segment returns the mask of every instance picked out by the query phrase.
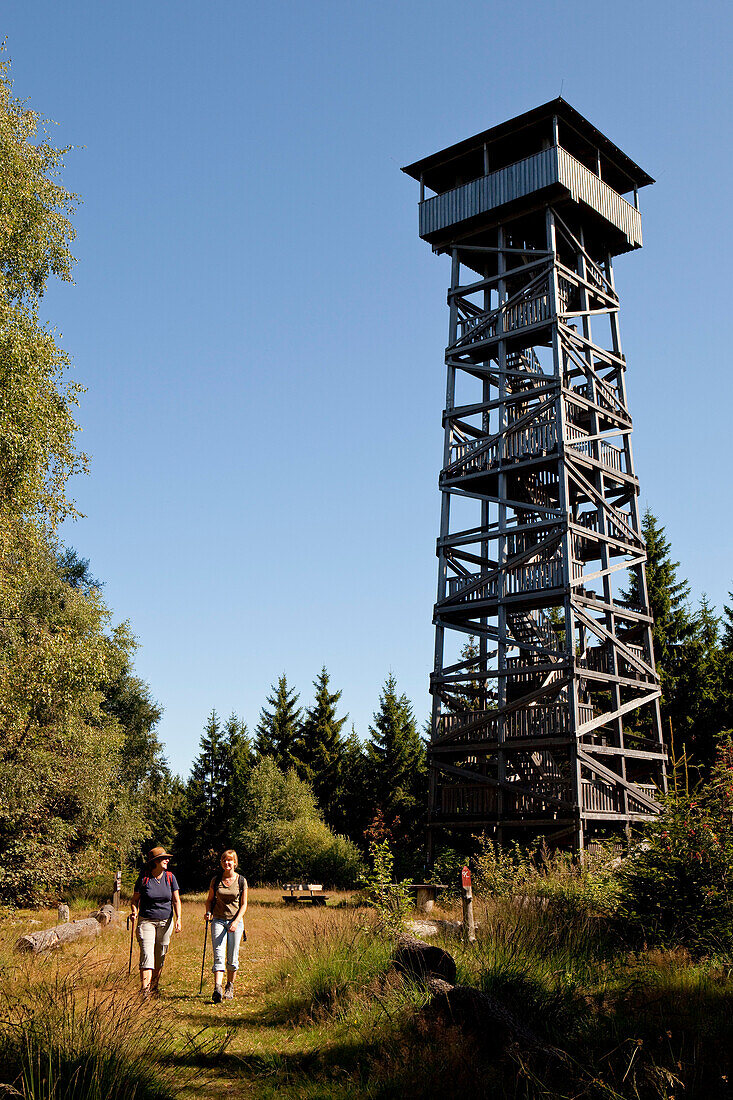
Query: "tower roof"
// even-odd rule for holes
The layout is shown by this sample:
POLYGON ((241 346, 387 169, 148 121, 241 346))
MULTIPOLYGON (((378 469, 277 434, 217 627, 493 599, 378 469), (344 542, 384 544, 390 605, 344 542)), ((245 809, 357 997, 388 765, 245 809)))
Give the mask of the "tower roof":
POLYGON ((422 178, 428 188, 440 194, 462 183, 484 175, 484 146, 487 150, 491 171, 516 162, 538 151, 551 133, 548 126, 554 116, 558 118, 561 145, 582 161, 598 153, 601 159, 604 180, 620 194, 656 182, 608 138, 566 101, 559 97, 544 104, 404 167, 403 171, 418 181, 422 178))

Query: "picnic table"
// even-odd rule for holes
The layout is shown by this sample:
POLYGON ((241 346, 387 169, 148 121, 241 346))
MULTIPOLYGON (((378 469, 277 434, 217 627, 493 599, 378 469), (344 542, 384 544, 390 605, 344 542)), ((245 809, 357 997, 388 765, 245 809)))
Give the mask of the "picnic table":
POLYGON ((290 892, 287 894, 283 894, 283 900, 286 905, 292 905, 297 906, 302 902, 316 906, 325 906, 330 895, 323 894, 323 884, 283 884, 283 889, 290 892))

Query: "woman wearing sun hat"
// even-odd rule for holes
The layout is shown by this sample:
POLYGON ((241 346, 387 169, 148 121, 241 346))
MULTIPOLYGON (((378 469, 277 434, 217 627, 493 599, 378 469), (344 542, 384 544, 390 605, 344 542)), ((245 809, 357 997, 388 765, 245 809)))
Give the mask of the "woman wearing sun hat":
POLYGON ((140 950, 140 964, 141 992, 145 998, 157 992, 160 975, 173 928, 178 934, 181 930, 181 903, 177 880, 168 867, 171 856, 163 847, 155 847, 148 854, 146 871, 139 876, 135 884, 131 905, 133 919, 137 918, 137 938, 140 950))

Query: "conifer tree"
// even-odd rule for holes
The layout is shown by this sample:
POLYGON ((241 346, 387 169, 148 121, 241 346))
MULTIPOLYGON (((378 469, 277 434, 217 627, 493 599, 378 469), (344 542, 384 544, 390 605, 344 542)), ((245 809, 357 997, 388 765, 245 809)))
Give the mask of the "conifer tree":
POLYGON ((672 691, 665 701, 665 712, 671 719, 677 751, 683 745, 694 761, 708 771, 715 759, 717 738, 725 727, 723 692, 724 655, 720 648, 720 617, 716 615, 706 596, 702 596, 697 613, 692 618, 692 633, 682 645, 672 691))
POLYGON ((296 770, 300 776, 312 785, 327 823, 331 824, 332 812, 339 794, 344 746, 341 731, 348 717, 337 718, 337 708, 342 692, 331 692, 329 675, 324 665, 314 684, 315 698, 312 706, 307 708, 300 735, 295 751, 297 758, 296 770))
POLYGON ((255 733, 255 749, 258 756, 270 755, 279 768, 285 771, 297 765, 297 747, 301 732, 301 710, 297 705, 299 695, 288 687, 286 675, 282 673, 267 700, 270 710, 263 706, 255 733))
POLYGON ((724 605, 724 615, 722 622, 721 649, 727 654, 733 654, 733 591, 728 595, 732 602, 732 606, 724 605))
POLYGON ((246 724, 233 713, 227 721, 224 728, 226 743, 226 766, 229 778, 225 801, 230 841, 236 830, 243 813, 247 797, 247 792, 254 761, 254 752, 246 724))
MULTIPOLYGON (((654 619, 653 640, 655 659, 661 682, 663 698, 665 702, 674 694, 683 644, 694 634, 694 625, 687 604, 690 593, 688 581, 678 578, 679 562, 672 561, 670 543, 665 534, 665 530, 648 508, 642 517, 642 531, 647 550, 646 575, 650 609, 654 619)), ((632 572, 630 588, 624 595, 630 607, 641 603, 637 576, 632 572)))
POLYGON ((331 829, 353 841, 360 846, 364 847, 364 833, 373 814, 373 801, 369 783, 370 766, 365 749, 352 724, 351 731, 341 742, 338 782, 335 792, 328 800, 323 816, 331 829))
POLYGON ((224 848, 230 847, 239 810, 238 801, 244 800, 251 762, 249 741, 245 726, 233 714, 223 728, 215 710, 211 711, 199 743, 199 753, 193 764, 185 794, 185 803, 181 815, 176 843, 178 848, 186 853, 191 881, 199 885, 209 880, 207 876, 216 869, 219 856, 224 848))
POLYGON ((412 707, 404 694, 398 696, 395 676, 390 672, 382 690, 379 709, 374 716, 374 725, 370 727, 370 740, 367 745, 370 784, 374 810, 380 809, 398 845, 398 853, 403 851, 406 863, 422 847, 423 839, 422 830, 426 799, 426 764, 425 749, 416 728, 412 707))
MULTIPOLYGON (((729 724, 726 720, 726 661, 721 646, 720 629, 721 621, 704 595, 696 612, 692 612, 688 605, 690 591, 688 582, 678 576, 679 563, 672 560, 670 543, 663 528, 651 511, 646 510, 641 523, 647 549, 646 575, 651 612, 654 618, 653 639, 656 664, 660 676, 662 692, 661 706, 664 738, 674 737, 675 751, 681 752, 683 745, 695 762, 707 771, 714 759, 717 736, 729 724)), ((638 602, 638 586, 635 576, 626 597, 631 606, 638 602)), ((728 636, 724 626, 723 634, 723 651, 728 636)))
MULTIPOLYGON (((719 713, 720 723, 723 730, 733 733, 733 602, 732 606, 724 605, 724 616, 722 620, 722 629, 719 661, 720 683, 719 713)), ((733 591, 728 594, 733 601, 733 591)))

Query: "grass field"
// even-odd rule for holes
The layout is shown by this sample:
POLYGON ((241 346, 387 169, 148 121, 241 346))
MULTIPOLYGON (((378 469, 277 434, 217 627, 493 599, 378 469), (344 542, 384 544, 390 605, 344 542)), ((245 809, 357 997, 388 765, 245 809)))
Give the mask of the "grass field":
MULTIPOLYGON (((332 894, 327 911, 303 905, 303 911, 282 907, 280 890, 251 890, 246 923, 248 941, 242 945, 235 1001, 212 1005, 211 947, 208 943, 203 993, 199 995, 203 942, 203 895, 183 897, 183 932, 173 937, 161 982, 161 998, 146 1005, 138 1004, 137 947, 133 954, 132 976, 128 978, 129 938, 125 930, 106 931, 96 938, 69 945, 61 952, 33 957, 12 952, 18 936, 57 923, 53 911, 19 911, 0 920, 0 958, 2 962, 2 987, 7 1002, 26 988, 54 985, 68 977, 80 993, 93 988, 100 997, 111 992, 125 1005, 127 1012, 161 1030, 161 1059, 179 1066, 177 1095, 184 1097, 214 1097, 231 1095, 233 1086, 241 1096, 262 1096, 256 1072, 250 1084, 242 1080, 242 1070, 260 1059, 306 1055, 319 1045, 318 1028, 297 1032, 283 1024, 266 1025, 261 1018, 267 1002, 266 993, 270 979, 296 940, 314 929, 330 927, 351 915, 331 906, 348 901, 350 894, 332 894)), ((93 903, 87 905, 73 908, 71 918, 87 916, 93 903)))
MULTIPOLYGON (((157 1002, 139 1003, 136 971, 127 979, 129 943, 124 931, 112 931, 36 959, 12 952, 18 935, 54 923, 53 912, 10 912, 0 919, 0 1032, 17 1056, 22 1031, 35 1037, 25 1085, 10 1077, 28 1100, 84 1100, 242 1097, 331 1100, 419 1097, 636 1098, 655 1100, 715 1100, 731 1096, 728 1079, 733 1036, 733 980, 725 960, 693 961, 682 952, 631 955, 609 944, 603 925, 590 918, 518 910, 505 900, 475 904, 482 930, 474 948, 454 940, 449 946, 458 963, 459 980, 497 996, 536 1032, 551 1054, 534 1057, 515 1046, 497 1048, 491 1036, 477 1040, 425 1015, 426 993, 389 975, 390 944, 374 932, 372 911, 353 905, 348 894, 332 894, 328 909, 283 907, 279 890, 251 890, 236 1000, 213 1006, 209 945, 203 995, 199 995, 203 932, 203 896, 184 897, 182 935, 173 938, 157 1002), (38 1051, 65 1044, 67 1061, 78 1047, 97 1051, 92 1085, 77 1076, 69 1087, 56 1080, 38 1051)), ((436 916, 457 917, 449 906, 436 916)), ((87 915, 88 906, 71 914, 87 915)))

